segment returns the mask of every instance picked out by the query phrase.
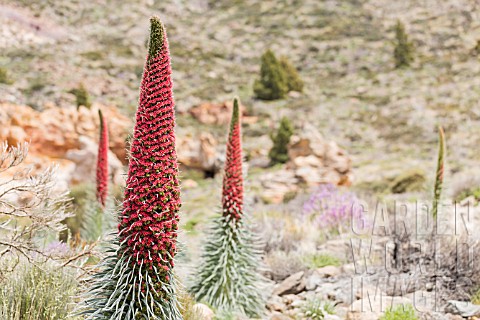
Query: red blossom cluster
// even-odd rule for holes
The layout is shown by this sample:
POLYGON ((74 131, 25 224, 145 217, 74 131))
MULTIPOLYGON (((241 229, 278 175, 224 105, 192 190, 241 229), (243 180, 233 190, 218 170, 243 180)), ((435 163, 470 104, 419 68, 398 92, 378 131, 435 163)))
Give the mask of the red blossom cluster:
POLYGON ((97 199, 104 208, 108 192, 108 153, 109 147, 108 134, 108 130, 107 123, 100 109, 99 111, 100 125, 100 135, 98 147, 97 167, 96 174, 96 180, 97 186, 96 193, 97 199))
POLYGON ((225 171, 223 180, 222 199, 223 216, 229 216, 237 221, 241 219, 243 208, 243 183, 242 160, 241 131, 241 125, 239 111, 238 100, 235 98, 227 145, 225 171))
POLYGON ((132 262, 150 270, 155 270, 163 280, 169 281, 167 273, 174 265, 173 259, 177 250, 176 245, 178 217, 178 212, 181 205, 174 131, 175 120, 172 88, 170 58, 167 39, 164 27, 156 17, 151 19, 151 30, 150 47, 145 66, 140 91, 140 99, 136 117, 136 124, 131 149, 131 157, 126 185, 123 213, 119 226, 120 239, 125 243, 125 249, 133 257, 132 262))

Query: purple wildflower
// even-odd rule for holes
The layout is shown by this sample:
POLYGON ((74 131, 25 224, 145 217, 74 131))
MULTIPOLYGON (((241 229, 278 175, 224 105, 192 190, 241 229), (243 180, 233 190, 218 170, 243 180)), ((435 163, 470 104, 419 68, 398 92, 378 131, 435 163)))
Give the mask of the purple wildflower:
POLYGON ((303 210, 303 217, 317 226, 321 228, 339 232, 348 230, 353 225, 367 227, 367 220, 362 209, 361 203, 354 193, 350 192, 342 191, 332 184, 327 184, 321 186, 311 194, 310 198, 304 203, 303 210))

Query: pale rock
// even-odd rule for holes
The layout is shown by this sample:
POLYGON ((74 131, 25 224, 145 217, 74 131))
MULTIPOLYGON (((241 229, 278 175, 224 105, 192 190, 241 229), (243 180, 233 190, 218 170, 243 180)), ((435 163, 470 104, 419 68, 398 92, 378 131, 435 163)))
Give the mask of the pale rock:
POLYGON ((340 317, 336 315, 326 314, 323 319, 324 320, 341 320, 341 318, 340 317))
POLYGON ((342 266, 342 272, 348 275, 354 275, 356 272, 356 268, 355 263, 350 263, 342 266))
POLYGON ((281 298, 278 296, 272 296, 271 300, 270 298, 266 305, 267 309, 273 311, 278 311, 280 312, 286 309, 286 307, 284 303, 282 302, 282 298, 281 298))
POLYGON ((346 151, 340 148, 335 142, 326 140, 312 124, 305 124, 299 133, 291 138, 291 141, 288 147, 289 161, 287 167, 294 172, 299 181, 309 186, 315 186, 320 184, 331 183, 337 185, 351 185, 353 177, 351 166, 351 160, 346 151))
POLYGON ((304 271, 300 271, 290 276, 277 285, 273 292, 274 295, 282 296, 283 295, 292 294, 296 294, 301 292, 305 290, 306 285, 304 279, 304 271))
POLYGON ((324 266, 326 267, 319 268, 314 271, 314 272, 324 278, 329 278, 339 276, 341 273, 341 269, 335 266, 324 266))
POLYGON ((289 193, 294 193, 299 190, 298 181, 293 172, 286 170, 278 170, 280 171, 270 172, 264 174, 259 178, 262 188, 262 192, 261 196, 264 201, 272 203, 281 203, 283 200, 285 195, 289 193))
POLYGON ((309 291, 315 290, 319 285, 323 283, 323 277, 317 273, 313 272, 307 277, 306 282, 306 290, 309 291))
POLYGON ((182 180, 182 189, 190 189, 198 187, 198 183, 194 180, 190 179, 184 179, 186 180, 182 180))
POLYGON ((177 137, 177 150, 178 160, 181 165, 187 168, 211 172, 217 172, 219 169, 219 156, 217 153, 217 147, 218 143, 211 133, 203 132, 197 137, 189 133, 184 135, 180 133, 177 137))
POLYGON ((196 303, 193 307, 194 312, 195 310, 196 315, 198 318, 198 320, 213 320, 215 316, 214 312, 206 305, 201 303, 196 303))
POLYGON ((270 320, 292 320, 292 318, 286 315, 280 314, 273 314, 270 318, 270 320))
MULTIPOLYGON (((226 101, 221 103, 212 103, 208 102, 202 103, 191 108, 189 112, 192 116, 200 122, 205 124, 209 124, 224 125, 229 124, 232 114, 233 105, 233 101, 226 101)), ((253 123, 258 120, 254 117, 247 117, 246 114, 247 109, 242 105, 240 103, 240 111, 242 115, 242 122, 247 123, 253 123)))
POLYGON ((458 315, 451 314, 447 314, 447 319, 450 320, 463 320, 464 318, 462 316, 458 315))
MULTIPOLYGON (((79 136, 80 148, 67 151, 65 157, 76 165, 75 171, 72 177, 71 182, 74 184, 82 182, 87 180, 94 181, 96 170, 98 150, 98 145, 89 138, 85 136, 79 136)), ((122 163, 118 159, 113 152, 109 151, 108 156, 109 175, 115 185, 123 185, 124 181, 123 176, 124 172, 122 163)))
POLYGON ((292 304, 293 304, 297 301, 302 300, 304 299, 300 296, 296 294, 287 294, 281 297, 284 299, 282 299, 283 303, 291 309, 292 304))
POLYGON ((14 146, 15 146, 24 142, 29 142, 29 138, 23 128, 14 125, 8 128, 5 128, 9 131, 7 133, 7 141, 9 145, 14 146))
POLYGON ((452 314, 459 315, 465 318, 469 317, 480 316, 480 305, 476 305, 469 302, 452 300, 448 300, 446 308, 445 306, 445 311, 450 313, 452 314))

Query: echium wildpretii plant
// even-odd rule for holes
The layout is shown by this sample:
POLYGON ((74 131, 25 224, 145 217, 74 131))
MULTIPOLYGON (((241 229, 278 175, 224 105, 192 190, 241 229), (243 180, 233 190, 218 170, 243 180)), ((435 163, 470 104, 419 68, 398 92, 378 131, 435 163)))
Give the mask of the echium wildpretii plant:
POLYGON ((238 102, 235 98, 227 146, 225 169, 222 192, 222 215, 215 218, 212 225, 210 235, 205 244, 201 263, 196 272, 191 290, 197 300, 206 302, 222 311, 231 311, 252 317, 261 315, 263 307, 263 298, 260 290, 263 280, 258 270, 260 265, 260 253, 256 244, 256 239, 251 231, 244 213, 242 158, 241 135, 241 127, 238 102))
POLYGON ((174 260, 177 250, 177 238, 178 212, 181 205, 174 131, 175 122, 169 51, 165 28, 157 17, 152 17, 151 24, 149 50, 141 84, 139 105, 136 116, 136 124, 131 149, 131 156, 125 192, 122 215, 119 219, 117 240, 118 246, 109 250, 110 255, 101 263, 101 272, 96 275, 85 302, 86 307, 83 313, 87 314, 89 319, 129 320, 138 319, 146 319, 176 320, 182 318, 178 309, 173 272, 174 260))
POLYGON ((435 219, 438 214, 438 206, 441 200, 441 196, 443 187, 445 164, 446 146, 445 139, 445 135, 442 127, 439 127, 439 146, 438 153, 436 174, 435 178, 434 193, 433 205, 432 214, 435 219))
POLYGON ((100 126, 100 134, 98 148, 97 164, 96 175, 96 185, 97 183, 96 195, 97 199, 102 206, 105 207, 107 197, 108 193, 108 152, 109 146, 108 135, 108 129, 106 120, 103 116, 101 110, 99 110, 100 126))

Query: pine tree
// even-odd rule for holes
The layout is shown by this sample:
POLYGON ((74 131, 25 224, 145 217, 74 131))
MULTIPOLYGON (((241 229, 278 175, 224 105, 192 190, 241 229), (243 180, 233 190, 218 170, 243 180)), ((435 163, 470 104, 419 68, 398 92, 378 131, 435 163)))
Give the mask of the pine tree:
POLYGON ((441 200, 441 196, 443 187, 445 164, 446 148, 445 135, 442 127, 439 127, 439 145, 437 163, 437 167, 435 180, 434 191, 433 209, 432 211, 433 217, 437 217, 438 213, 438 206, 441 200))
POLYGON ((105 207, 108 190, 108 152, 109 148, 108 135, 108 130, 107 123, 100 109, 99 111, 100 125, 100 133, 98 149, 97 163, 96 180, 97 186, 96 195, 98 200, 102 207, 105 207))
POLYGON ((269 157, 271 161, 271 164, 285 163, 289 160, 288 151, 288 146, 290 139, 293 134, 293 127, 289 119, 285 117, 283 117, 277 132, 275 135, 270 135, 273 142, 273 146, 269 152, 269 157))
POLYGON ((396 37, 396 43, 394 51, 395 65, 396 68, 408 67, 413 62, 414 58, 413 53, 414 55, 414 48, 413 43, 409 41, 405 29, 405 27, 401 21, 397 21, 395 29, 396 37))
POLYGON ((261 57, 261 64, 260 79, 257 79, 254 84, 254 93, 259 99, 270 100, 280 99, 284 98, 288 91, 287 75, 279 62, 271 50, 267 50, 261 57))
POLYGON ((283 56, 279 58, 279 62, 285 73, 286 74, 288 91, 293 91, 302 92, 303 90, 304 83, 299 74, 297 70, 290 61, 287 57, 283 56))
POLYGON ((257 239, 251 232, 243 211, 243 184, 241 134, 238 101, 235 99, 227 146, 227 151, 222 193, 222 215, 214 219, 211 227, 210 236, 205 243, 201 263, 196 273, 191 291, 197 300, 202 300, 222 311, 231 311, 252 317, 258 316, 262 313, 263 305, 263 298, 260 291, 263 279, 258 272, 260 261, 260 253, 255 244, 257 239))
POLYGON ((122 213, 119 219, 117 245, 108 251, 108 257, 104 259, 100 266, 101 271, 95 275, 94 283, 90 285, 86 300, 84 313, 88 315, 87 319, 130 320, 138 319, 151 320, 177 320, 181 319, 177 304, 176 292, 173 274, 174 260, 177 250, 177 238, 178 212, 181 205, 174 129, 175 119, 172 91, 171 70, 168 43, 164 26, 157 17, 152 17, 151 22, 149 49, 140 89, 140 98, 131 150, 131 154, 122 213))

